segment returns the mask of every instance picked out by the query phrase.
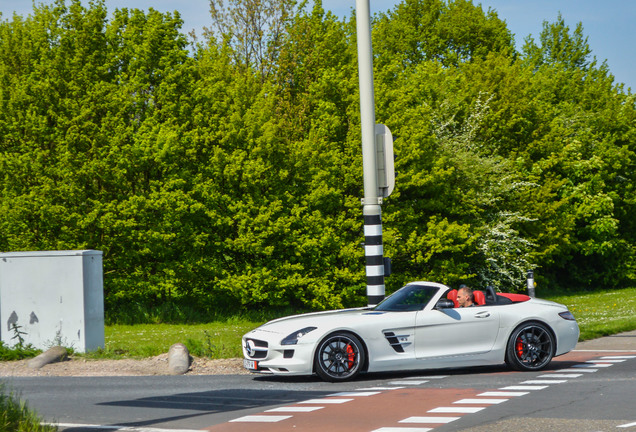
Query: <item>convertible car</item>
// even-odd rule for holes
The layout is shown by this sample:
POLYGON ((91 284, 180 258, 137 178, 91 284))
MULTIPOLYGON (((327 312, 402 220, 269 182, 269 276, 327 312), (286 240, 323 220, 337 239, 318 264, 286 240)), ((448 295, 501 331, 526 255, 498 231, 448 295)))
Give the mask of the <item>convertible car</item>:
POLYGON ((375 307, 311 313, 282 318, 268 322, 243 336, 244 367, 253 372, 283 375, 317 375, 327 381, 336 382, 354 379, 360 372, 382 372, 491 365, 507 363, 513 369, 524 371, 536 371, 545 368, 553 358, 571 351, 577 343, 579 330, 576 320, 565 305, 520 294, 497 293, 490 287, 484 291, 475 291, 475 307, 458 308, 456 300, 457 291, 439 283, 427 282, 413 282, 398 290, 375 307))

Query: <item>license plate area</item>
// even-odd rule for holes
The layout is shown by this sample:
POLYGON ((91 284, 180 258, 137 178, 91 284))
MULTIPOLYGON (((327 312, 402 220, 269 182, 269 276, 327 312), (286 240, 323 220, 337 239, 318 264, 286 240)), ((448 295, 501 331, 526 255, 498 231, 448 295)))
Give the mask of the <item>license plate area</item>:
POLYGON ((253 360, 244 359, 244 368, 250 370, 257 370, 258 368, 258 362, 253 360))

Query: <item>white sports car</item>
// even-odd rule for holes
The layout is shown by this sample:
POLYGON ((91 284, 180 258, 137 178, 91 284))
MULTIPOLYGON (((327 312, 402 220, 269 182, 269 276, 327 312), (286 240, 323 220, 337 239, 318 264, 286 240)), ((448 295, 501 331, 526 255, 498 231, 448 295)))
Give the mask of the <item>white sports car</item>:
POLYGON ((553 357, 567 353, 575 347, 579 334, 577 321, 565 305, 520 294, 500 294, 490 288, 485 291, 474 291, 475 307, 458 308, 456 301, 457 291, 439 283, 425 282, 413 282, 398 290, 375 307, 311 313, 287 317, 271 321, 244 335, 243 339, 244 365, 251 372, 284 375, 310 375, 315 373, 323 379, 334 382, 352 379, 362 372, 397 371, 500 364, 505 363, 517 370, 535 371, 546 367, 553 357))

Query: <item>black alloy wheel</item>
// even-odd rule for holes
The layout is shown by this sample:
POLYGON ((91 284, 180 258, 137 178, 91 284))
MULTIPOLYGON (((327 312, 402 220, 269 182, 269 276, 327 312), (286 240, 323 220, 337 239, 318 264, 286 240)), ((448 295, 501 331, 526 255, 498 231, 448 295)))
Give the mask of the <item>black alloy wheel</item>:
POLYGON ((545 368, 550 362, 554 354, 555 348, 555 342, 554 337, 551 332, 544 324, 537 322, 529 322, 523 324, 515 329, 511 335, 507 345, 506 362, 511 368, 521 371, 536 371, 545 368))
POLYGON ((352 334, 344 332, 339 332, 330 335, 321 342, 316 352, 315 359, 315 371, 323 380, 331 382, 341 382, 355 378, 359 373, 365 362, 365 354, 363 346, 359 339, 352 334))

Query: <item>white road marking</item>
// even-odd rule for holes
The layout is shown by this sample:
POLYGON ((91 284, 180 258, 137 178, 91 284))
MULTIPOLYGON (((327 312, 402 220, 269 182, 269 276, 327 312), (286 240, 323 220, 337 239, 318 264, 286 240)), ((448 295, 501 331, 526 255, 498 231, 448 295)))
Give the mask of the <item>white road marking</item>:
POLYGON ((565 374, 549 373, 551 374, 546 374, 538 376, 537 378, 577 378, 583 375, 583 374, 578 373, 578 374, 571 373, 573 374, 565 374))
POLYGON ((370 432, 428 432, 434 429, 429 428, 414 428, 394 427, 383 427, 370 432))
POLYGON ((281 407, 267 410, 264 412, 296 412, 300 413, 305 412, 311 412, 325 408, 321 406, 316 406, 314 407, 281 407))
POLYGON ((494 399, 485 398, 481 399, 463 399, 453 402, 455 404, 499 404, 507 401, 510 399, 494 399))
POLYGON ((311 399, 305 401, 297 402, 300 404, 339 404, 349 402, 355 399, 311 399))
MULTIPOLYGON (((526 395, 530 391, 546 389, 550 384, 564 383, 569 380, 556 380, 552 378, 576 378, 582 376, 581 372, 597 372, 598 368, 609 367, 616 363, 621 363, 636 356, 620 356, 605 356, 599 359, 587 361, 574 365, 569 369, 563 369, 556 371, 562 373, 549 373, 536 377, 547 379, 526 380, 517 385, 504 387, 496 391, 484 392, 476 396, 486 397, 481 399, 463 399, 453 402, 453 404, 500 404, 510 399, 493 399, 488 397, 514 397, 526 395)), ((409 377, 402 380, 389 382, 394 387, 373 387, 360 389, 352 392, 341 392, 328 395, 328 397, 339 397, 374 396, 386 390, 404 389, 400 386, 414 386, 426 383, 431 379, 443 379, 449 376, 441 375, 437 376, 427 376, 409 377)), ((414 416, 399 421, 399 423, 422 423, 445 424, 456 420, 461 417, 423 416, 414 416)), ((63 427, 90 427, 107 430, 116 430, 136 432, 167 432, 167 429, 137 428, 132 428, 121 426, 79 425, 56 424, 63 427)), ((229 422, 277 422, 293 417, 291 416, 251 415, 231 420, 229 422)), ((466 414, 477 413, 487 407, 455 407, 440 407, 429 410, 428 413, 445 413, 466 414)), ((279 412, 290 412, 298 413, 311 412, 325 408, 321 406, 314 407, 280 407, 265 411, 266 413, 279 412)), ((429 432, 432 428, 390 427, 383 427, 370 432, 429 432)), ((354 399, 311 399, 297 403, 302 404, 339 404, 348 402, 354 399)), ((636 426, 635 422, 616 427, 625 428, 636 426)), ((195 432, 190 430, 170 430, 170 432, 195 432)))
POLYGON ((462 417, 433 417, 435 416, 425 417, 416 416, 401 420, 400 419, 399 423, 440 423, 447 424, 462 417))
POLYGON ((521 382, 521 384, 558 384, 567 382, 569 380, 529 380, 521 382))
POLYGON ((428 380, 405 380, 401 381, 393 381, 388 384, 395 385, 420 385, 428 382, 428 380))
POLYGON ((477 396, 490 397, 516 397, 526 395, 530 393, 528 392, 519 392, 505 391, 507 392, 501 391, 491 391, 489 392, 485 392, 477 395, 477 396))
POLYGON ((440 407, 427 411, 430 413, 462 413, 466 414, 471 413, 476 413, 486 408, 484 407, 440 407))
POLYGON ((596 369, 587 368, 587 366, 583 366, 585 367, 580 367, 576 369, 563 369, 555 371, 557 372, 578 372, 576 373, 582 372, 591 373, 599 371, 596 369))
POLYGON ((521 385, 518 385, 514 386, 509 386, 501 388, 499 389, 502 390, 518 390, 522 391, 527 390, 533 390, 531 391, 538 390, 542 390, 549 387, 550 386, 536 386, 524 385, 526 386, 521 385))
POLYGON ((412 379, 419 380, 440 379, 441 379, 449 377, 448 375, 437 375, 435 376, 420 376, 404 378, 406 380, 414 380, 412 379))
POLYGON ((359 391, 376 391, 393 390, 402 389, 405 387, 396 386, 398 387, 373 387, 357 389, 359 391))
POLYGON ((293 416, 277 416, 255 415, 246 416, 231 420, 228 422, 237 422, 260 423, 273 423, 285 420, 290 418, 293 416))
POLYGON ((357 397, 355 396, 363 397, 376 395, 382 393, 378 391, 360 391, 358 392, 344 392, 336 393, 328 395, 330 397, 357 397))
POLYGON ((590 361, 582 364, 578 364, 571 366, 574 368, 595 368, 599 367, 601 368, 613 366, 613 364, 609 363, 602 363, 594 362, 590 361))

